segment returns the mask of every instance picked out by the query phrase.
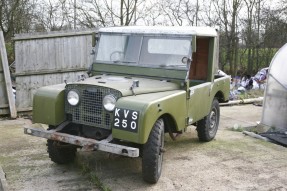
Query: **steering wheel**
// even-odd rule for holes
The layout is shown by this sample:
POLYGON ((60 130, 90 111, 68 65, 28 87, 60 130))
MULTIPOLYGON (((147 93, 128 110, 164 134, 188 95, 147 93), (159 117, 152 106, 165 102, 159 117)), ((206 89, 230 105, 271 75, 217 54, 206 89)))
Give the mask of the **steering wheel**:
POLYGON ((124 52, 122 51, 113 51, 110 55, 110 60, 113 61, 119 61, 123 60, 124 56, 124 52))

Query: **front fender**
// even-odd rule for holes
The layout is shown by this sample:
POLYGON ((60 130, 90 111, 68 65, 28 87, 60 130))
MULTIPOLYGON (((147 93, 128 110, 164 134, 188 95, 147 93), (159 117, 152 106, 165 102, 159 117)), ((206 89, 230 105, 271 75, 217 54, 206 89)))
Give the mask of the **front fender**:
POLYGON ((52 125, 58 125, 64 121, 65 119, 65 110, 64 112, 65 104, 64 96, 65 94, 65 84, 59 84, 57 85, 53 85, 40 88, 39 88, 34 96, 33 101, 33 122, 36 123, 40 123, 52 125))
MULTIPOLYGON (((133 112, 134 111, 138 112, 137 127, 136 131, 131 132, 121 127, 115 127, 115 118, 113 121, 113 126, 112 133, 114 138, 120 139, 131 142, 142 144, 146 142, 149 136, 151 130, 154 124, 158 118, 165 114, 169 114, 175 119, 176 129, 181 129, 185 127, 185 119, 187 111, 186 104, 186 92, 182 90, 177 90, 173 91, 161 92, 155 93, 124 97, 119 99, 116 105, 116 108, 126 111, 126 113, 129 111, 133 112)), ((118 123, 122 123, 123 115, 118 123)), ((114 119, 116 113, 114 111, 114 119)))

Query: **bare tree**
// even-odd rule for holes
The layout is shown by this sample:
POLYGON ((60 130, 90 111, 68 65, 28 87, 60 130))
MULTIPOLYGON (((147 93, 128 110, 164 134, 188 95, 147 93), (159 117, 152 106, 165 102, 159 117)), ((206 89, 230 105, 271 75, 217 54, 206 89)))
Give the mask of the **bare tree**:
POLYGON ((150 26, 159 25, 163 25, 164 21, 162 8, 161 3, 163 2, 160 0, 157 0, 149 2, 147 1, 142 4, 142 7, 138 8, 137 9, 137 19, 135 22, 137 25, 139 22, 140 26, 142 24, 150 26))
POLYGON ((200 6, 198 0, 195 3, 195 5, 192 1, 186 0, 178 0, 180 1, 173 0, 169 0, 163 1, 163 0, 159 2, 159 3, 161 7, 161 11, 166 25, 179 26, 187 25, 192 26, 194 26, 198 24, 200 19, 199 18, 199 10, 200 6))
POLYGON ((237 64, 238 39, 238 20, 239 12, 242 6, 242 0, 231 0, 233 1, 225 0, 212 0, 214 9, 216 14, 218 18, 218 23, 222 26, 220 30, 221 30, 221 44, 220 55, 221 69, 223 69, 224 70, 226 65, 229 65, 229 69, 231 74, 236 76, 238 62, 237 64))
POLYGON ((118 1, 106 0, 91 0, 87 2, 82 7, 78 7, 79 13, 80 14, 79 19, 82 26, 94 27, 105 26, 116 26, 131 25, 135 24, 137 20, 140 16, 138 10, 144 2, 143 0, 122 0, 118 1))
POLYGON ((255 36, 253 28, 255 28, 253 23, 254 19, 254 14, 255 10, 256 0, 244 0, 247 10, 247 17, 245 21, 246 23, 245 37, 246 36, 245 40, 247 51, 248 56, 247 65, 247 73, 251 74, 253 69, 254 51, 254 38, 255 36))
POLYGON ((36 30, 39 31, 53 31, 73 28, 74 19, 73 12, 74 6, 73 1, 65 0, 58 1, 48 0, 43 1, 43 0, 38 4, 38 5, 36 9, 37 13, 36 22, 36 30))
POLYGON ((33 1, 27 0, 0 0, 0 29, 3 31, 5 39, 9 40, 12 36, 13 37, 15 33, 28 32, 31 28, 31 24, 34 16, 33 9, 35 5, 33 1))
POLYGON ((260 46, 261 48, 261 58, 262 56, 261 62, 262 62, 260 66, 265 66, 265 67, 269 65, 272 58, 277 50, 287 42, 287 23, 286 19, 287 15, 287 12, 284 12, 284 8, 283 4, 277 8, 273 10, 270 7, 266 7, 262 8, 261 20, 262 24, 261 28, 263 28, 261 35, 260 34, 261 40, 260 46))

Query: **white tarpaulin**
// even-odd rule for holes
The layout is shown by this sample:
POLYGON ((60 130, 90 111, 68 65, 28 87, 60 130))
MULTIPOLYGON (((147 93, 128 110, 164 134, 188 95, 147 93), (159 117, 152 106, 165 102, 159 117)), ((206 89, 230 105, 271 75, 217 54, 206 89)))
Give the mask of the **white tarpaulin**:
POLYGON ((263 106, 263 111, 261 120, 261 124, 273 128, 277 131, 287 131, 287 44, 285 44, 276 54, 270 64, 268 77, 267 84, 265 91, 263 106))

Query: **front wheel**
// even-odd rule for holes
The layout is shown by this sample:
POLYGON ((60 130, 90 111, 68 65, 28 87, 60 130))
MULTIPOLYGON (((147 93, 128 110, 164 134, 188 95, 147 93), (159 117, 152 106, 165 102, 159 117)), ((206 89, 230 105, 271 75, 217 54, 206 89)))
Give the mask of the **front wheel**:
POLYGON ((77 150, 75 146, 60 142, 47 139, 47 151, 51 160, 52 161, 58 164, 65 164, 70 163, 74 161, 76 155, 75 155, 77 150))
POLYGON ((162 170, 163 154, 164 140, 164 123, 162 119, 158 119, 154 125, 149 136, 148 140, 143 146, 142 167, 143 180, 149 183, 156 183, 158 180, 161 174, 162 170))
POLYGON ((202 141, 206 142, 210 141, 214 138, 216 134, 218 129, 220 112, 219 103, 217 99, 215 98, 213 101, 211 108, 211 110, 209 114, 197 123, 197 131, 199 140, 202 141))

